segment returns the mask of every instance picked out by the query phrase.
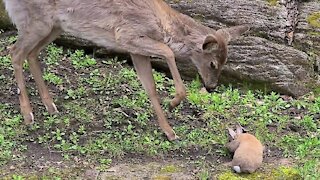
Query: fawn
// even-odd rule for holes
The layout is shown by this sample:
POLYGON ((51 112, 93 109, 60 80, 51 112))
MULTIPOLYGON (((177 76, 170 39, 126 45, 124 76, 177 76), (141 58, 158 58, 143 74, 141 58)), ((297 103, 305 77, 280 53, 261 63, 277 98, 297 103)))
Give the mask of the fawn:
POLYGON ((113 51, 129 53, 131 57, 138 76, 150 99, 158 119, 159 125, 170 141, 179 138, 168 123, 165 115, 160 105, 153 78, 150 57, 162 58, 166 60, 174 81, 176 92, 175 96, 170 103, 170 109, 175 107, 186 97, 186 91, 176 65, 175 58, 190 59, 197 68, 207 90, 211 91, 216 87, 221 70, 227 59, 227 43, 233 38, 238 36, 248 30, 248 26, 237 26, 216 31, 205 26, 189 17, 174 10, 162 0, 42 0, 3 0, 9 16, 18 29, 18 38, 11 51, 12 63, 17 84, 21 111, 25 124, 30 124, 35 121, 25 85, 22 66, 23 62, 27 59, 42 101, 49 113, 57 113, 57 108, 42 77, 39 61, 37 59, 40 52, 44 47, 56 39, 62 32, 66 32, 76 37, 88 40, 100 46, 113 51))

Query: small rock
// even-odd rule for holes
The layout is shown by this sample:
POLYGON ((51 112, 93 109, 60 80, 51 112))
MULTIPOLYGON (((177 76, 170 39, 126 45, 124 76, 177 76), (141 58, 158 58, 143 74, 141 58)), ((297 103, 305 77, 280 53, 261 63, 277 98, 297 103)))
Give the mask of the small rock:
POLYGON ((279 96, 285 101, 292 101, 293 100, 292 96, 284 95, 279 96))
POLYGON ((92 180, 96 180, 98 177, 99 173, 100 172, 94 169, 88 169, 90 170, 86 170, 85 173, 85 177, 88 179, 92 180))
POLYGON ((208 92, 204 86, 203 88, 200 88, 202 89, 198 92, 201 94, 207 94, 208 92))
POLYGON ((158 175, 160 176, 156 176, 151 179, 153 180, 170 180, 172 179, 168 176, 164 175, 158 175))
POLYGON ((312 94, 308 96, 307 99, 312 102, 314 102, 316 99, 314 94, 312 94))
POLYGON ((265 102, 261 100, 257 100, 256 103, 258 105, 263 105, 264 103, 265 102))
POLYGON ((108 169, 107 168, 106 172, 117 172, 119 170, 118 167, 112 167, 108 169))
POLYGON ((300 115, 299 116, 295 116, 294 119, 299 120, 303 119, 302 118, 300 115))

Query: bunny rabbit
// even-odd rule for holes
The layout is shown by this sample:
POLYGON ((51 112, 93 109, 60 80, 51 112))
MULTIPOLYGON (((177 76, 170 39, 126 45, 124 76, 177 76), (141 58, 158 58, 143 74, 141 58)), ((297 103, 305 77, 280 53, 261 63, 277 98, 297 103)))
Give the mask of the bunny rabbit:
POLYGON ((252 173, 258 168, 261 166, 263 158, 263 150, 264 148, 260 141, 254 136, 251 134, 247 133, 243 133, 244 128, 239 124, 237 126, 236 133, 233 129, 228 128, 229 133, 233 140, 226 145, 229 151, 234 153, 233 159, 230 164, 235 172, 240 173, 252 173))

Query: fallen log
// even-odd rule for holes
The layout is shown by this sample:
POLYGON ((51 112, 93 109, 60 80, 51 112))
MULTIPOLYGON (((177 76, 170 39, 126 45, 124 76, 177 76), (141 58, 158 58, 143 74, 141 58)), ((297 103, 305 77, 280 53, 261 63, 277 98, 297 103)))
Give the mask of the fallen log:
MULTIPOLYGON (((224 68, 221 79, 221 83, 248 84, 256 88, 266 90, 271 90, 294 96, 300 96, 314 90, 320 89, 319 71, 320 59, 320 27, 317 15, 320 11, 320 5, 316 0, 300 3, 294 0, 287 1, 281 4, 279 3, 271 4, 263 0, 244 1, 240 0, 203 0, 191 1, 187 0, 173 1, 167 0, 171 5, 179 11, 189 15, 210 27, 217 29, 224 27, 240 24, 250 24, 252 30, 246 36, 236 39, 230 43, 229 50, 228 62, 224 68), (296 9, 300 11, 299 15, 296 14, 296 9), (294 17, 290 14, 294 13, 294 17), (292 7, 298 5, 299 7, 292 7)), ((101 56, 109 56, 115 53, 103 49, 87 41, 83 40, 65 34, 57 39, 56 43, 63 46, 90 49, 94 49, 96 53, 101 56)), ((197 76, 197 71, 191 62, 184 59, 177 59, 177 64, 181 74, 184 79, 191 79, 197 76)), ((9 28, 13 26, 9 22, 2 5, 0 5, 0 28, 9 28)), ((168 68, 165 61, 160 59, 153 59, 153 66, 157 69, 161 69, 168 73, 168 68)))

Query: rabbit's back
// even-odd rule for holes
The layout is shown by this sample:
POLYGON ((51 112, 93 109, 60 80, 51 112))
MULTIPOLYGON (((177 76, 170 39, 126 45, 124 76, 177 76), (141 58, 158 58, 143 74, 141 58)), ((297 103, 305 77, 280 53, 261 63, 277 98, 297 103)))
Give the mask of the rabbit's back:
POLYGON ((232 161, 232 167, 237 168, 235 169, 239 168, 240 172, 244 172, 251 173, 261 166, 263 159, 263 147, 259 140, 254 136, 250 134, 246 133, 244 134, 240 134, 237 139, 238 143, 239 141, 239 146, 236 150, 232 161))

